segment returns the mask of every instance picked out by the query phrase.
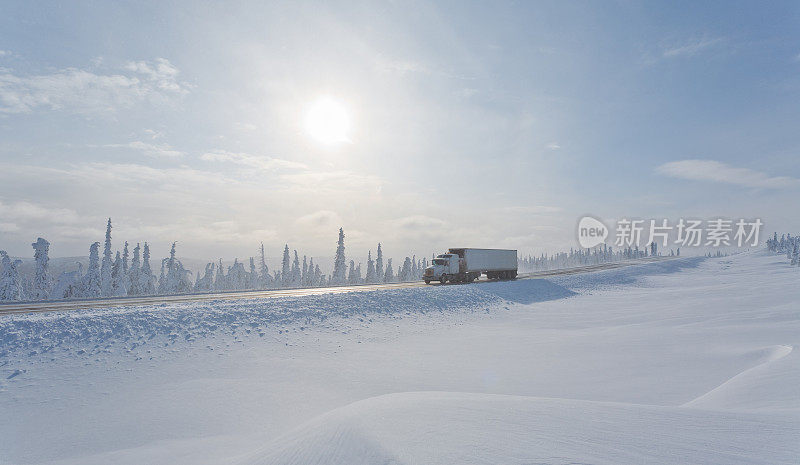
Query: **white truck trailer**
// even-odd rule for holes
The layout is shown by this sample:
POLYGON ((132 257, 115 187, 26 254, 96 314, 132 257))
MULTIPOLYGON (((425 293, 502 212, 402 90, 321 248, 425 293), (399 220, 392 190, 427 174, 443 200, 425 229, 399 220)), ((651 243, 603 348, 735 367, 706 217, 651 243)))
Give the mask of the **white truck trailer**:
POLYGON ((453 282, 471 282, 480 277, 483 273, 490 279, 515 279, 517 275, 518 263, 516 250, 498 249, 450 248, 447 253, 439 255, 432 260, 432 265, 426 268, 423 277, 426 284, 436 280, 443 284, 448 281, 453 282))

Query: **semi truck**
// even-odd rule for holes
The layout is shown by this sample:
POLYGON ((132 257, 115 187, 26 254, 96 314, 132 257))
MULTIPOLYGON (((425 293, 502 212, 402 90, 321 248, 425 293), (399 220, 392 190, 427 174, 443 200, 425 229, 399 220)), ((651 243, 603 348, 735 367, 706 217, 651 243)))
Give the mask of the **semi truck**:
POLYGON ((443 284, 447 282, 458 283, 465 283, 472 282, 483 274, 489 279, 515 279, 517 275, 518 263, 516 250, 498 249, 456 248, 450 248, 446 254, 440 254, 432 260, 432 264, 425 269, 423 276, 424 283, 428 284, 432 281, 438 281, 443 284))

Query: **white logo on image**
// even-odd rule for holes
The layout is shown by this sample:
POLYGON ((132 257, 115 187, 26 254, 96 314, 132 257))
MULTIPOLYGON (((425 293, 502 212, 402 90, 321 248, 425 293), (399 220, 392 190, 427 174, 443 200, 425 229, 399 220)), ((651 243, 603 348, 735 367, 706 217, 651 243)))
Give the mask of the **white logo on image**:
POLYGON ((580 219, 578 226, 578 240, 581 247, 586 248, 591 248, 603 243, 608 236, 608 228, 600 221, 592 217, 587 216, 580 219))

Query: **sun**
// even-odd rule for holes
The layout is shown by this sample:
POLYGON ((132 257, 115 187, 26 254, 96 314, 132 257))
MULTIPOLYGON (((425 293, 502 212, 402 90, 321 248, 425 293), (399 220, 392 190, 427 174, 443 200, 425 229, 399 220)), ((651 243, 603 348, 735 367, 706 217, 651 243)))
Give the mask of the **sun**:
POLYGON ((350 142, 349 135, 351 122, 347 107, 339 101, 330 97, 322 97, 313 103, 310 107, 306 115, 305 126, 306 133, 315 140, 325 145, 334 145, 346 142, 350 142))

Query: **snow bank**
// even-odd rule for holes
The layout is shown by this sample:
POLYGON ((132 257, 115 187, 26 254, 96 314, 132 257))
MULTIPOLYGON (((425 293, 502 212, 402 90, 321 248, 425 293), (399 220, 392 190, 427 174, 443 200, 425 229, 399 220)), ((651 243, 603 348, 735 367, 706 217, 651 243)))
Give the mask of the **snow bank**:
POLYGON ((435 312, 481 311, 510 302, 528 304, 564 298, 595 289, 630 283, 643 276, 654 274, 669 273, 697 265, 699 259, 688 258, 598 272, 556 277, 548 279, 531 279, 463 285, 359 291, 290 297, 174 303, 132 307, 0 316, 0 358, 15 352, 23 352, 35 355, 55 351, 69 351, 91 356, 119 349, 130 352, 153 340, 170 344, 179 340, 192 341, 219 333, 263 336, 267 331, 281 329, 287 326, 317 326, 340 327, 342 319, 355 318, 394 317, 435 312))
POLYGON ((758 360, 756 365, 744 370, 710 391, 685 404, 686 407, 722 410, 800 410, 800 387, 792 383, 786 383, 786 379, 800 379, 800 358, 792 345, 777 345, 754 351, 758 360))
POLYGON ((388 289, 384 290, 256 299, 206 301, 195 303, 182 303, 22 315, 11 315, 0 318, 0 357, 13 352, 48 351, 80 346, 83 353, 93 354, 105 351, 117 343, 131 350, 150 340, 165 337, 170 340, 184 340, 189 341, 217 334, 263 334, 269 329, 277 329, 290 325, 324 325, 336 326, 339 319, 382 316, 399 317, 409 313, 449 312, 480 309, 503 302, 498 296, 485 292, 474 286, 446 286, 436 288, 388 289))

